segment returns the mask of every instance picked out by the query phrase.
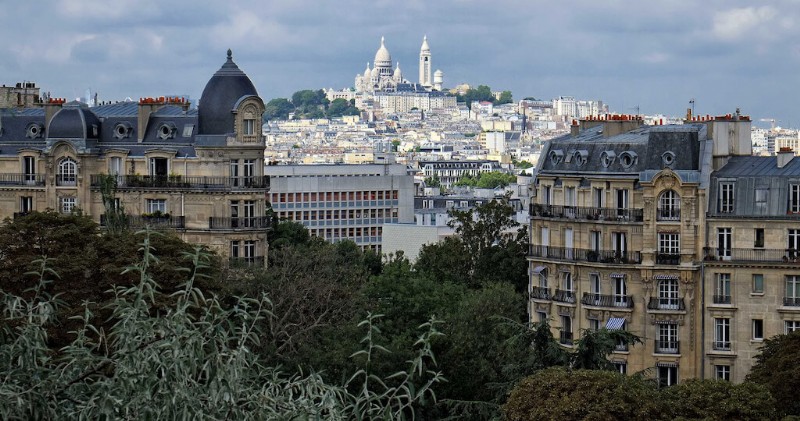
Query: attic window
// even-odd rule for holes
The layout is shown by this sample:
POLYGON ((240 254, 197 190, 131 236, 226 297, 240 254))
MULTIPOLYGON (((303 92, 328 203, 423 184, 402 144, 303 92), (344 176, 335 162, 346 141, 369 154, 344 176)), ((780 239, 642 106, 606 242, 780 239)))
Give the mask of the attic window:
POLYGON ((582 166, 587 162, 588 158, 588 151, 584 150, 579 150, 574 152, 574 159, 576 166, 582 166))
POLYGON ((614 161, 616 157, 616 156, 615 152, 611 151, 604 151, 601 155, 601 163, 603 167, 608 168, 614 161))
POLYGON ((555 165, 559 164, 563 159, 564 155, 564 154, 562 150, 552 150, 550 154, 550 159, 552 164, 555 165))
POLYGON ((193 132, 194 125, 192 124, 188 124, 184 125, 182 136, 185 137, 191 137, 193 132))
POLYGON ((32 123, 27 126, 26 131, 26 137, 33 139, 42 137, 43 133, 43 126, 37 123, 32 123))
POLYGON ((130 137, 132 130, 132 126, 126 122, 122 122, 115 125, 114 130, 114 137, 117 139, 122 139, 130 137))
POLYGON ((173 138, 176 130, 175 124, 167 122, 169 123, 164 123, 160 126, 158 130, 158 134, 159 138, 166 140, 167 139, 173 138))
POLYGON ((630 151, 626 151, 620 154, 620 161, 621 165, 625 168, 629 168, 636 164, 637 160, 637 153, 630 151))
POLYGON ((671 151, 667 151, 662 154, 662 163, 663 163, 665 167, 667 167, 671 168, 675 161, 675 154, 671 151))

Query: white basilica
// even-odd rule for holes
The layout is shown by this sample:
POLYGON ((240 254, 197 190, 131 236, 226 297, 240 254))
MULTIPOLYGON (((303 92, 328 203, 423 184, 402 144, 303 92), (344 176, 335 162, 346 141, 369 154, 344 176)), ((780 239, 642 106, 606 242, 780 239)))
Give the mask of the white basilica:
POLYGON ((356 74, 354 86, 356 92, 370 93, 381 92, 422 92, 441 89, 443 78, 442 70, 437 70, 432 77, 431 72, 432 61, 430 48, 427 41, 427 37, 424 36, 420 51, 419 64, 419 80, 417 84, 404 79, 398 62, 393 70, 391 56, 385 45, 385 41, 382 36, 380 46, 375 55, 374 66, 371 70, 368 62, 363 74, 356 74))

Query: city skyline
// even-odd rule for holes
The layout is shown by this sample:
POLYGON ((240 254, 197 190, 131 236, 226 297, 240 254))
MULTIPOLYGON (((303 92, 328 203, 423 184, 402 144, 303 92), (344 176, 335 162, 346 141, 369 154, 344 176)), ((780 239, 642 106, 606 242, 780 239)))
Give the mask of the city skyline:
POLYGON ((419 2, 295 2, 173 3, 122 1, 111 7, 100 1, 77 1, 4 4, 0 12, 3 23, 0 34, 10 41, 0 46, 2 83, 33 81, 55 96, 76 98, 89 88, 105 101, 169 94, 187 94, 196 102, 203 85, 230 47, 237 62, 245 63, 260 95, 266 99, 289 96, 299 89, 351 87, 353 77, 373 56, 383 35, 393 58, 413 80, 422 37, 427 35, 435 61, 432 66, 444 70, 446 88, 460 83, 487 84, 495 90, 511 90, 517 100, 527 96, 548 99, 561 95, 604 100, 615 112, 681 115, 694 97, 697 114, 731 113, 736 107, 757 119, 776 118, 778 126, 799 126, 800 120, 791 99, 800 93, 800 77, 794 69, 800 64, 800 47, 793 43, 800 31, 800 10, 794 1, 787 0, 756 6, 743 2, 706 1, 701 6, 685 1, 657 4, 657 8, 633 7, 623 2, 575 2, 571 8, 558 7, 555 3, 530 6, 508 1, 485 3, 465 1, 427 3, 419 2))

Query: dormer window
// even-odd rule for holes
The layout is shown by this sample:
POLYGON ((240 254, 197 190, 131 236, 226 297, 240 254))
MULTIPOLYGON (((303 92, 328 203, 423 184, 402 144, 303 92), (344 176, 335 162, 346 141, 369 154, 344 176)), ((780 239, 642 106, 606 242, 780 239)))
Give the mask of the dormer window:
POLYGON ((176 130, 175 123, 167 122, 160 125, 158 131, 158 137, 164 140, 168 139, 173 138, 176 130))
POLYGON ((616 156, 615 152, 611 151, 604 151, 601 155, 600 160, 601 158, 601 163, 603 167, 608 168, 615 160, 616 156))
POLYGON ((579 150, 574 152, 574 159, 576 166, 582 166, 587 162, 588 158, 588 151, 584 150, 579 150))
POLYGON ((114 137, 117 139, 122 139, 130 137, 132 132, 132 125, 127 122, 122 122, 115 125, 114 130, 114 137))
POLYGON ((553 165, 557 165, 563 160, 564 154, 562 150, 554 150, 550 152, 550 160, 553 165))
POLYGON ((42 125, 38 123, 30 123, 26 129, 26 137, 31 139, 42 138, 44 131, 42 125))
POLYGON ((620 162, 623 167, 627 169, 633 166, 637 161, 637 153, 630 151, 625 151, 620 154, 620 162))
POLYGON ((665 167, 672 168, 673 165, 675 161, 675 154, 671 151, 667 151, 662 154, 662 162, 665 167))
POLYGON ((256 133, 256 120, 254 119, 244 119, 243 122, 243 134, 247 136, 255 135, 256 133))

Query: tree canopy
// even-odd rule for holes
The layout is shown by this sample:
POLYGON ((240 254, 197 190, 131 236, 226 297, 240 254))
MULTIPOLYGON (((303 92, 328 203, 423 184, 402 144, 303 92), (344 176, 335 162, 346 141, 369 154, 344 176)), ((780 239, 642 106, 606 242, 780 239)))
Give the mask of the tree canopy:
POLYGON ((324 91, 320 90, 301 90, 296 92, 292 95, 291 100, 284 98, 275 98, 270 100, 265 107, 264 120, 287 119, 291 113, 297 118, 332 118, 360 114, 360 110, 355 107, 355 101, 339 98, 329 101, 324 91))
POLYGON ((793 332, 785 335, 779 335, 764 341, 759 354, 755 356, 756 363, 747 376, 747 380, 764 386, 768 389, 777 402, 777 409, 780 415, 800 416, 800 402, 795 398, 796 392, 800 386, 800 332, 793 332))
POLYGON ((511 103, 513 100, 511 91, 502 91, 499 98, 495 97, 490 87, 486 85, 480 85, 475 88, 470 88, 462 95, 457 96, 457 101, 462 102, 466 102, 467 106, 471 109, 472 102, 476 101, 480 102, 484 101, 491 102, 496 105, 511 103))

